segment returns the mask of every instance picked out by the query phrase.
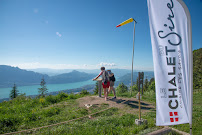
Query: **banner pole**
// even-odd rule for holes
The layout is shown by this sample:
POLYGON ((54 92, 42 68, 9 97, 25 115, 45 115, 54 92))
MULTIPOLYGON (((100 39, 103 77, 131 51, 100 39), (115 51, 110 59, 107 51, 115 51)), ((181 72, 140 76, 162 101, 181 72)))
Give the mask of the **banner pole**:
POLYGON ((132 67, 131 80, 131 90, 130 95, 132 96, 133 80, 133 68, 134 54, 134 49, 135 35, 135 24, 136 22, 133 18, 134 22, 134 27, 133 40, 133 47, 132 60, 132 67))
POLYGON ((188 21, 190 21, 189 24, 189 42, 190 50, 189 48, 190 54, 190 59, 189 57, 190 61, 190 66, 189 64, 190 68, 190 72, 189 70, 190 74, 189 77, 190 75, 190 85, 188 86, 190 86, 189 90, 190 88, 190 123, 189 121, 190 125, 190 135, 192 135, 192 118, 193 104, 193 58, 192 43, 192 30, 191 23, 191 19, 188 21))
POLYGON ((191 22, 191 18, 189 18, 188 22, 189 20, 189 27, 188 25, 189 29, 189 42, 190 50, 189 48, 190 54, 190 66, 189 64, 190 68, 190 135, 192 135, 192 119, 193 105, 193 58, 192 43, 192 29, 191 22))

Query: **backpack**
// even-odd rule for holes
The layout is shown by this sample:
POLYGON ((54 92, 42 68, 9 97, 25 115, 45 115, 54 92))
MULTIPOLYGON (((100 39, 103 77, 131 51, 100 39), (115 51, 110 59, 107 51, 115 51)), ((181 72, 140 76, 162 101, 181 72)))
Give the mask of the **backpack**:
POLYGON ((102 77, 102 83, 103 81, 104 85, 107 85, 107 83, 109 80, 109 76, 107 71, 104 71, 102 77))
POLYGON ((108 78, 110 78, 110 81, 114 82, 116 80, 114 76, 114 75, 108 78))

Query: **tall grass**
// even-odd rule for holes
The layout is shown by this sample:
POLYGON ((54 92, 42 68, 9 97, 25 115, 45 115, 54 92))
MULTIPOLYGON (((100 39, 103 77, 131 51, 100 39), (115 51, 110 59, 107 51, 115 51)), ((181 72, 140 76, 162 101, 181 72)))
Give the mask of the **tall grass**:
MULTIPOLYGON (((0 103, 0 133, 3 133, 15 131, 24 129, 36 127, 53 123, 55 123, 62 120, 72 119, 73 117, 67 117, 63 118, 65 115, 66 117, 69 112, 69 114, 74 113, 74 109, 77 108, 78 110, 78 105, 76 108, 76 103, 73 102, 72 99, 76 99, 85 96, 84 94, 73 94, 59 93, 58 95, 54 96, 50 95, 45 97, 30 98, 22 95, 10 101, 6 102, 0 103), (69 107, 67 111, 65 107, 68 106, 64 104, 65 102, 69 103, 70 109, 69 107), (57 116, 62 115, 59 117, 57 116)), ((77 114, 75 114, 74 118, 81 115, 77 111, 77 114)))

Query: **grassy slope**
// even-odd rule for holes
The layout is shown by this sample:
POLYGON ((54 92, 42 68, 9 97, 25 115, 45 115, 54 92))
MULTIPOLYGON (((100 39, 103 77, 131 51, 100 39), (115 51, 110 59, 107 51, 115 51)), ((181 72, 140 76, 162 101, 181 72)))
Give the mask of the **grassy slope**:
MULTIPOLYGON (((5 133, 14 131, 18 131, 52 124, 69 120, 84 116, 101 110, 107 108, 109 104, 103 104, 100 106, 94 106, 89 110, 78 106, 76 99, 81 97, 85 95, 74 95, 60 94, 56 96, 49 96, 45 98, 36 99, 32 99, 24 97, 20 97, 12 101, 8 102, 0 103, 0 133, 5 133)), ((134 121, 138 118, 138 114, 129 114, 123 111, 116 108, 111 108, 111 109, 95 115, 92 119, 86 118, 65 124, 60 125, 35 131, 29 133, 40 134, 98 134, 143 134, 162 127, 156 127, 154 119, 155 117, 155 111, 143 114, 143 118, 148 120, 148 125, 143 125, 139 126, 135 125, 134 121)), ((202 134, 202 131, 200 127, 202 124, 201 120, 202 116, 201 114, 202 110, 201 106, 202 102, 200 99, 202 95, 202 91, 195 91, 194 94, 193 122, 193 134, 196 135, 202 134)), ((144 100, 151 102, 155 104, 155 99, 154 92, 145 92, 143 99, 144 100)), ((179 125, 173 127, 175 128, 189 133, 189 125, 187 124, 179 125)), ((123 96, 128 96, 131 94, 123 94, 123 96)))
POLYGON ((75 95, 60 94, 56 96, 48 96, 45 98, 37 98, 33 99, 22 96, 18 98, 8 102, 0 103, 0 133, 22 130, 47 125, 58 122, 71 119, 82 116, 85 114, 86 110, 78 108, 74 102, 74 99, 77 98, 82 97, 82 95, 75 96, 75 95), (68 103, 63 102, 68 99, 68 103))
MULTIPOLYGON (((0 133, 4 133, 34 128, 61 122, 73 119, 87 115, 104 109, 108 107, 108 104, 101 104, 101 106, 92 106, 89 110, 83 107, 79 107, 75 99, 85 95, 74 95, 60 94, 56 96, 48 96, 45 98, 37 98, 33 99, 24 97, 23 96, 8 102, 0 103, 0 133)), ((155 115, 154 113, 147 113, 143 116, 148 120, 148 124, 139 126, 135 125, 134 121, 138 118, 138 115, 125 113, 123 111, 116 108, 112 108, 108 110, 93 116, 92 115, 93 119, 86 118, 65 124, 60 125, 35 131, 29 133, 40 134, 93 134, 131 134, 144 133, 149 132, 155 129, 154 119, 155 115)))

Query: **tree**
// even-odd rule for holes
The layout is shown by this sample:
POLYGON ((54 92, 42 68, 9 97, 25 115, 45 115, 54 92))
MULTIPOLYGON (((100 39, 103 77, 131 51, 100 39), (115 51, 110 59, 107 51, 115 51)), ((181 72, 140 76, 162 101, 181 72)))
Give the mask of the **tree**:
MULTIPOLYGON (((138 84, 139 80, 137 76, 136 82, 133 82, 132 92, 133 91, 138 91, 138 84)), ((131 87, 130 85, 130 89, 131 91, 131 87)))
POLYGON ((144 89, 143 87, 144 91, 147 91, 149 86, 149 82, 147 78, 146 78, 144 82, 144 87, 143 85, 144 89))
POLYGON ((128 91, 128 87, 123 83, 120 83, 116 89, 117 92, 120 93, 124 93, 128 91))
POLYGON ((41 86, 41 88, 38 88, 38 92, 40 96, 44 96, 43 97, 47 94, 48 90, 46 87, 46 83, 44 77, 43 77, 40 84, 41 86))
POLYGON ((95 89, 93 91, 96 96, 98 93, 98 81, 96 81, 95 89))
MULTIPOLYGON (((137 84, 133 84, 133 89, 132 90, 134 91, 138 91, 138 87, 137 84)), ((130 88, 131 90, 131 85, 130 88)))
POLYGON ((80 93, 82 95, 89 95, 90 94, 87 90, 83 89, 80 93))
POLYGON ((18 96, 18 92, 15 82, 13 88, 10 93, 10 98, 13 99, 17 97, 18 96))
POLYGON ((151 85, 151 83, 155 81, 154 78, 151 78, 149 82, 149 85, 151 85))
POLYGON ((155 81, 152 81, 148 88, 150 91, 154 91, 155 93, 155 81))

